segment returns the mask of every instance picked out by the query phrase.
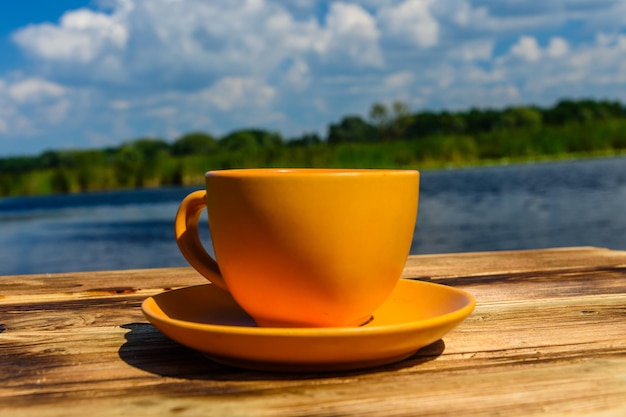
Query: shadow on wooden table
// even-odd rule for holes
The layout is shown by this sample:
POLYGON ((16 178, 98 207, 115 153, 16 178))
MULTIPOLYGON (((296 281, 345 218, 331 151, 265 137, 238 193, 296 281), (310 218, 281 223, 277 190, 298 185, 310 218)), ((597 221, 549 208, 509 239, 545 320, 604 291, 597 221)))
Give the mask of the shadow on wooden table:
POLYGON ((118 353, 121 359, 131 366, 147 372, 165 377, 198 380, 257 380, 280 379, 313 379, 381 372, 387 372, 415 366, 434 360, 445 351, 445 343, 441 340, 423 348, 407 359, 394 364, 362 370, 332 373, 286 373, 254 371, 225 366, 212 361, 195 351, 173 341, 161 333, 152 324, 136 322, 126 324, 120 327, 131 330, 125 334, 126 343, 121 346, 118 353))

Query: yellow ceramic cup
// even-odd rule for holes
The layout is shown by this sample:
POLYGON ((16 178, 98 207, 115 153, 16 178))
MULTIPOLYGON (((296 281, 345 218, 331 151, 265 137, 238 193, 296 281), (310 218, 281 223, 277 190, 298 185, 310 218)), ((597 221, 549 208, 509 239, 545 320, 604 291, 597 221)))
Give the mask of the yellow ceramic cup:
POLYGON ((189 263, 214 284, 230 293, 240 306, 254 318, 258 325, 274 327, 325 327, 358 326, 369 320, 373 311, 383 303, 398 282, 410 250, 418 207, 419 172, 406 170, 280 169, 238 169, 206 172, 206 190, 193 192, 183 200, 176 215, 175 230, 178 246, 189 263), (205 207, 208 213, 209 226, 216 260, 212 259, 202 246, 198 233, 198 220, 205 207))

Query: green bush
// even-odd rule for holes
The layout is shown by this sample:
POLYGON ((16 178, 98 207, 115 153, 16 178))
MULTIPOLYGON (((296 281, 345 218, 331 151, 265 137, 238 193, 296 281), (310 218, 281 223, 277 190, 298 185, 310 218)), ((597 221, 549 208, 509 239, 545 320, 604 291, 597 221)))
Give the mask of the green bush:
POLYGON ((260 129, 239 129, 217 140, 208 134, 195 132, 184 135, 171 144, 157 138, 142 138, 125 143, 118 147, 99 150, 49 150, 36 157, 15 157, 0 159, 0 196, 78 192, 119 188, 148 187, 171 185, 202 184, 206 170, 257 167, 341 167, 364 168, 415 168, 468 165, 500 160, 504 161, 558 158, 568 155, 602 155, 626 152, 626 109, 618 103, 563 100, 550 109, 524 106, 514 107, 500 111, 473 109, 467 112, 424 112, 411 114, 402 106, 389 110, 379 103, 371 114, 371 122, 356 115, 344 117, 340 123, 330 124, 328 136, 323 140, 316 134, 308 133, 286 142, 280 134, 260 129))

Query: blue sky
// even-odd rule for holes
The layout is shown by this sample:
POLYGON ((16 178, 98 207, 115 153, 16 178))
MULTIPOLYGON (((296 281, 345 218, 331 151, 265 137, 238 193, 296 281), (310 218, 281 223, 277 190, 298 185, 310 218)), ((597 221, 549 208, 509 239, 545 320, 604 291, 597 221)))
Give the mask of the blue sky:
POLYGON ((55 0, 3 1, 0 6, 0 156, 37 154, 47 149, 102 148, 140 137, 154 136, 172 141, 184 133, 199 130, 220 136, 238 128, 259 127, 278 131, 287 137, 315 131, 325 135, 328 124, 348 114, 366 115, 373 102, 405 101, 414 111, 447 109, 494 108, 523 104, 550 105, 563 98, 590 98, 626 101, 626 0, 547 0, 539 2, 516 0, 368 0, 359 2, 296 0, 55 0))

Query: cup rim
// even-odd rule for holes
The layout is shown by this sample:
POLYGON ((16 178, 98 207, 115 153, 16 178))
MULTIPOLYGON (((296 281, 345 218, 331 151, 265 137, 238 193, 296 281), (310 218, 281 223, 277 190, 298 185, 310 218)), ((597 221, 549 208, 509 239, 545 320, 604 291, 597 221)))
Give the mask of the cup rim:
POLYGON ((239 168, 235 169, 209 170, 205 174, 205 178, 214 177, 257 177, 255 178, 264 177, 268 178, 275 177, 290 177, 313 176, 328 176, 332 177, 339 176, 381 176, 379 175, 410 176, 419 175, 419 171, 408 169, 394 169, 346 168, 239 168))

